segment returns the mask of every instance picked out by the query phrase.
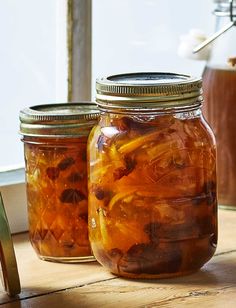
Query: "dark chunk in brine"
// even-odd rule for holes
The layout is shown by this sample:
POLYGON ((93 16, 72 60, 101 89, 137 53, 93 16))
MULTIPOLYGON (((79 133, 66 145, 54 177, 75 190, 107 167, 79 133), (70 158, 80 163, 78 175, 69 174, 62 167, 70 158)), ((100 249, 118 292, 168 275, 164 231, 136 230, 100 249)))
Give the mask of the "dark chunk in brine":
POLYGON ((122 178, 124 176, 128 176, 134 169, 137 163, 136 160, 135 160, 128 156, 125 156, 124 159, 125 167, 120 167, 114 170, 113 175, 114 180, 118 180, 122 178))
POLYGON ((157 245, 153 243, 143 243, 139 244, 136 244, 131 247, 120 261, 119 264, 120 270, 128 273, 139 274, 157 274, 174 273, 178 271, 181 265, 181 261, 182 261, 180 249, 177 246, 177 244, 167 244, 165 248, 161 248, 157 245))
POLYGON ((85 199, 85 195, 83 193, 76 189, 65 189, 62 193, 60 197, 60 201, 63 203, 71 203, 76 204, 85 199))
POLYGON ((84 177, 81 173, 77 172, 72 172, 68 177, 68 181, 72 183, 78 182, 82 180, 84 177))
POLYGON ((58 164, 58 168, 62 171, 65 170, 75 163, 75 160, 71 157, 69 157, 64 159, 58 164))
POLYGON ((60 171, 59 168, 55 167, 48 167, 46 170, 47 175, 49 179, 53 180, 53 181, 57 179, 59 176, 60 171))

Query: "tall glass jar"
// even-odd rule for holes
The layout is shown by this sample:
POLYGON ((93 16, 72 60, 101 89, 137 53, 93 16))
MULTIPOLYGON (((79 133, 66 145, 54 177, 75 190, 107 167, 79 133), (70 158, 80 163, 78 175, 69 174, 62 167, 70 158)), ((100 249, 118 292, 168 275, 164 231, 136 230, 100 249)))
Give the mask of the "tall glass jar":
POLYGON ((135 278, 156 278, 169 277, 187 274, 197 270, 212 257, 216 248, 217 240, 216 162, 215 139, 201 112, 202 99, 201 80, 182 75, 167 73, 138 73, 106 77, 97 81, 97 101, 101 114, 100 121, 91 132, 88 143, 89 207, 89 233, 92 250, 97 260, 114 274, 121 276, 135 278))
POLYGON ((27 199, 28 203, 29 233, 31 242, 40 259, 59 262, 81 262, 95 260, 92 255, 88 237, 88 229, 87 218, 88 214, 87 197, 87 158, 86 151, 88 134, 93 126, 97 121, 98 115, 98 111, 95 104, 89 103, 68 103, 64 104, 40 105, 24 109, 20 113, 21 126, 20 130, 23 137, 26 168, 27 199))
MULTIPOLYGON (((236 120, 236 107, 235 109, 236 96, 236 27, 234 26, 214 41, 212 49, 211 57, 206 66, 203 76, 203 85, 205 102, 204 107, 204 113, 215 134, 217 143, 217 159, 218 181, 218 189, 219 205, 236 210, 236 120)), ((230 0, 215 0, 217 7, 215 11, 216 19, 216 31, 222 28, 232 19, 236 19, 236 2, 233 3, 231 14, 230 0)))

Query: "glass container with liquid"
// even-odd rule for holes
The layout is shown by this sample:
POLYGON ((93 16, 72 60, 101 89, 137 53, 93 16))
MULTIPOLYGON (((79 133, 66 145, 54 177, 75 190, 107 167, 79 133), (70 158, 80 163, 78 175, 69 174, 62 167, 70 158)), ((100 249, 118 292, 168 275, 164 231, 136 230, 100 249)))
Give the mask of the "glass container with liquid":
MULTIPOLYGON (((221 206, 236 210, 236 121, 236 106, 235 108, 236 99, 236 26, 234 26, 218 38, 214 42, 210 59, 207 64, 203 76, 203 84, 205 104, 203 108, 204 114, 215 134, 217 143, 217 160, 218 182, 218 199, 221 206)), ((230 1, 224 0, 218 1, 216 10, 214 12, 217 18, 217 31, 230 22, 230 18, 235 20, 236 12, 236 2, 230 5, 230 1)))
POLYGON ((102 265, 116 275, 132 278, 160 278, 184 275, 196 271, 212 257, 216 248, 217 238, 217 215, 215 141, 213 133, 203 118, 201 111, 202 99, 201 80, 183 75, 168 73, 137 73, 120 75, 99 79, 97 83, 97 101, 101 114, 99 123, 94 127, 89 136, 88 145, 89 236, 94 256, 102 265))
POLYGON ((26 177, 29 229, 29 234, 32 245, 39 257, 44 260, 68 263, 94 261, 89 243, 87 219, 88 214, 87 199, 87 159, 86 151, 88 134, 97 121, 99 114, 95 104, 84 102, 73 103, 42 105, 26 108, 20 112, 21 126, 20 130, 23 137, 26 168, 26 177))

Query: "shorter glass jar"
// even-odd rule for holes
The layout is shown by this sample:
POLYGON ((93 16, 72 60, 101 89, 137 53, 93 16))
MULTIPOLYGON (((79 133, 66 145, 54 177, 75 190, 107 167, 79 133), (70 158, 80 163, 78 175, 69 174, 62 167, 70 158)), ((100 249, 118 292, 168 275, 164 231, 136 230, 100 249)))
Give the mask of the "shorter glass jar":
POLYGON ((23 136, 25 158, 29 228, 30 240, 36 252, 41 259, 60 262, 81 262, 94 260, 88 238, 88 228, 87 221, 88 217, 87 194, 87 158, 86 151, 88 134, 97 120, 99 113, 94 103, 81 103, 41 105, 24 109, 20 113, 21 126, 20 131, 23 136))
POLYGON ((104 266, 116 275, 133 278, 164 278, 192 273, 204 265, 214 254, 217 242, 216 158, 216 149, 214 135, 201 114, 202 96, 201 80, 182 75, 163 73, 138 73, 113 76, 97 80, 97 102, 101 111, 100 121, 91 132, 88 143, 89 179, 89 234, 91 246, 95 257, 104 266))

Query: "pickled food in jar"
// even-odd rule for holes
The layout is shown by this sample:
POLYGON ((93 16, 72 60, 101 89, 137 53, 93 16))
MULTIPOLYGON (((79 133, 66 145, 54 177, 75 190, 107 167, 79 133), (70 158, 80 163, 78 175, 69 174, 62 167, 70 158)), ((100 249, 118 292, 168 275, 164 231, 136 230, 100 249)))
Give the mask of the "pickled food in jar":
POLYGON ((41 258, 48 259, 53 257, 58 258, 71 258, 91 256, 91 251, 88 236, 87 177, 86 147, 87 143, 87 137, 81 137, 76 139, 68 139, 59 141, 60 139, 45 140, 40 139, 38 143, 35 141, 32 143, 25 141, 25 153, 26 167, 28 210, 30 237, 33 247, 41 258))
POLYGON ((216 156, 215 151, 214 138, 201 116, 184 119, 180 114, 174 114, 158 116, 131 116, 108 114, 105 119, 101 119, 100 125, 94 128, 89 139, 89 220, 90 238, 93 251, 95 256, 99 262, 115 274, 126 277, 141 278, 167 277, 195 271, 211 258, 215 250, 217 238, 216 195, 216 173, 215 164, 216 156))

